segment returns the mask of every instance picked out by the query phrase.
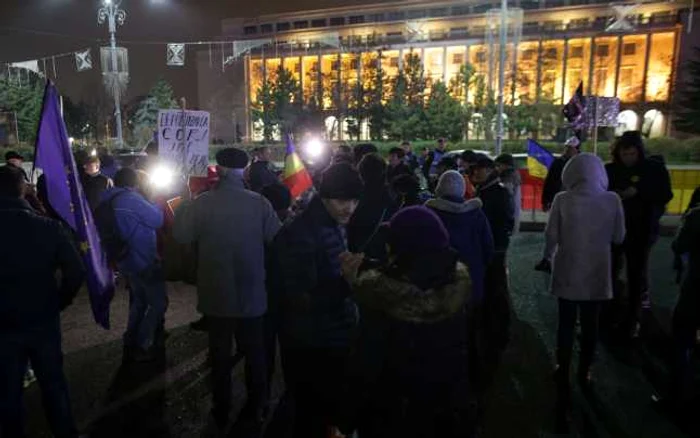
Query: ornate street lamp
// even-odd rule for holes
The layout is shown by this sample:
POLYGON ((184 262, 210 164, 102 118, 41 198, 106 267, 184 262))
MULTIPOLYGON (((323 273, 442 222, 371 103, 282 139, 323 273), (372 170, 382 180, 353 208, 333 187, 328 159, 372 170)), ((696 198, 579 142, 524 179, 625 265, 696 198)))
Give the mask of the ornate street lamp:
POLYGON ((121 0, 102 0, 103 7, 98 10, 98 24, 101 25, 107 23, 110 36, 110 47, 102 49, 102 62, 104 82, 109 92, 113 95, 115 108, 115 119, 118 146, 123 148, 123 139, 121 105, 120 104, 121 94, 125 91, 128 80, 128 63, 125 49, 118 50, 116 43, 116 38, 117 26, 123 25, 126 19, 126 12, 120 8, 121 0), (119 57, 122 61, 120 66, 119 57))

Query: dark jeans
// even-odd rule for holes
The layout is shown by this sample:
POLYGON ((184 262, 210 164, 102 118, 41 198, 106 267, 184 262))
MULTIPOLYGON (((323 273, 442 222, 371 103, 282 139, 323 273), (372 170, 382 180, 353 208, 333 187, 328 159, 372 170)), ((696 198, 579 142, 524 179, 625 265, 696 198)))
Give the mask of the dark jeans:
POLYGON ((295 412, 293 438, 326 438, 339 402, 338 398, 345 376, 345 369, 349 352, 348 348, 290 348, 284 350, 282 355, 285 379, 286 385, 293 401, 295 412))
POLYGON ((0 436, 4 438, 24 437, 23 380, 27 367, 27 362, 30 361, 42 392, 43 404, 53 436, 57 438, 72 438, 78 436, 71 410, 67 386, 63 372, 63 356, 61 348, 61 334, 58 318, 42 327, 13 332, 0 332, 0 436))
POLYGON ((214 317, 207 315, 209 342, 209 352, 212 369, 211 383, 212 387, 213 404, 212 413, 218 425, 222 427, 226 425, 231 408, 232 353, 234 335, 237 349, 245 358, 245 373, 248 398, 248 405, 251 409, 250 413, 254 415, 261 415, 267 400, 267 378, 266 355, 264 332, 264 317, 246 318, 226 318, 214 317))
POLYGON ((589 371, 594 359, 598 337, 598 323, 601 301, 573 301, 559 298, 559 322, 557 334, 557 361, 562 374, 568 378, 568 372, 570 367, 577 315, 580 319, 582 333, 580 362, 578 371, 580 376, 585 376, 589 371))
POLYGON ((643 297, 649 288, 648 269, 649 258, 652 246, 652 242, 647 239, 630 239, 624 243, 622 247, 613 250, 613 277, 615 289, 615 299, 621 302, 623 283, 617 281, 626 266, 626 280, 627 298, 620 318, 628 330, 633 328, 641 319, 643 297))
POLYGON ((153 344, 157 332, 162 325, 167 307, 167 291, 162 268, 159 264, 135 274, 126 274, 129 284, 129 291, 130 295, 128 324, 124 339, 125 345, 129 347, 138 347, 147 351, 153 344))

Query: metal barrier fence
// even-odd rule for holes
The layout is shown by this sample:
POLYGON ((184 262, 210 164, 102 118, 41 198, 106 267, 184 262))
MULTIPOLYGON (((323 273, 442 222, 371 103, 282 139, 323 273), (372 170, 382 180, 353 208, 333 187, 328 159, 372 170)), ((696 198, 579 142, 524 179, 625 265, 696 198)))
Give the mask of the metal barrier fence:
MULTIPOLYGON (((670 174, 673 193, 674 197, 667 207, 666 216, 678 216, 683 214, 687 208, 694 191, 700 184, 700 166, 667 166, 670 174)), ((531 177, 526 169, 520 169, 522 180, 522 198, 521 221, 531 223, 545 223, 547 220, 547 213, 543 212, 541 200, 543 187, 543 180, 537 178, 531 177)))

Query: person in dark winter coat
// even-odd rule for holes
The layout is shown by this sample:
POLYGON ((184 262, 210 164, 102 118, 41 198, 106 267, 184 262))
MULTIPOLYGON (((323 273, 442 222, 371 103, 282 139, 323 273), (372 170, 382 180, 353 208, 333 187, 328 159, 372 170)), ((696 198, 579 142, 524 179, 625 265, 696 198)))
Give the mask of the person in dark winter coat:
POLYGON ((338 413, 337 426, 348 435, 355 429, 364 438, 403 437, 407 438, 420 437, 460 438, 470 436, 474 425, 471 419, 467 359, 468 342, 465 327, 468 320, 468 303, 471 292, 470 278, 467 267, 458 261, 458 256, 449 246, 449 237, 439 218, 427 208, 417 206, 404 209, 392 218, 389 230, 390 262, 380 268, 357 273, 362 255, 347 255, 344 260, 344 274, 351 283, 353 294, 359 305, 361 314, 360 335, 350 362, 346 403, 338 413))
POLYGON ((101 200, 102 194, 113 187, 113 183, 110 178, 102 174, 100 169, 101 163, 99 158, 95 156, 92 156, 87 158, 83 165, 83 172, 81 175, 81 181, 84 192, 90 208, 93 212, 101 200))
POLYGON ((329 167, 323 174, 318 194, 305 209, 284 226, 275 239, 274 246, 277 277, 281 279, 278 292, 282 303, 282 325, 280 335, 285 381, 296 411, 293 436, 300 438, 325 438, 331 421, 329 408, 337 394, 358 321, 357 307, 351 298, 350 287, 341 274, 341 255, 347 251, 346 228, 356 208, 363 189, 359 174, 349 164, 341 163, 329 167))
MULTIPOLYGON (((617 140, 613 153, 613 162, 606 165, 609 182, 609 190, 617 193, 622 198, 625 215, 627 234, 621 252, 626 259, 628 300, 623 322, 624 327, 632 338, 639 337, 642 300, 649 287, 648 266, 650 251, 658 236, 659 222, 666 205, 673 197, 669 174, 665 166, 654 160, 649 160, 645 156, 643 143, 640 132, 630 131, 625 133, 617 140)), ((614 266, 613 278, 618 278, 622 268, 619 251, 614 266)), ((622 292, 618 289, 614 295, 619 298, 622 292)))
POLYGON ((677 407, 684 407, 693 394, 688 389, 693 387, 693 352, 697 342, 696 337, 697 331, 700 326, 700 207, 695 207, 685 214, 682 225, 672 245, 673 252, 678 257, 687 258, 689 267, 682 281, 680 295, 673 314, 672 329, 674 344, 674 366, 671 374, 672 378, 670 391, 666 400, 677 407))
POLYGON ((515 222, 514 202, 508 190, 502 183, 496 170, 494 161, 485 156, 481 156, 475 164, 472 170, 472 179, 476 185, 476 194, 483 204, 483 210, 489 221, 494 238, 495 251, 504 258, 509 245, 515 222))
POLYGON ((461 261, 469 267, 474 299, 479 301, 483 299, 485 274, 494 252, 493 236, 487 219, 482 209, 482 201, 477 198, 467 201, 462 197, 465 185, 463 176, 458 171, 448 171, 441 176, 436 191, 436 198, 428 201, 424 204, 438 215, 449 233, 451 246, 458 251, 461 261))
POLYGON ((274 184, 279 183, 278 175, 271 169, 271 163, 272 155, 269 147, 263 146, 257 150, 257 159, 250 166, 248 175, 249 177, 249 186, 250 190, 260 193, 264 187, 274 184))
POLYGON ((386 162, 377 154, 367 154, 359 164, 359 171, 364 187, 360 201, 347 227, 348 248, 352 252, 364 253, 369 260, 383 261, 386 257, 386 248, 384 234, 380 224, 389 220, 397 210, 397 206, 386 185, 386 162))
POLYGON ((415 175, 416 171, 420 168, 420 162, 418 157, 413 153, 410 141, 403 141, 400 146, 403 150, 405 155, 404 158, 405 163, 407 164, 410 170, 412 175, 415 175))
POLYGON ((580 153, 580 142, 577 137, 572 137, 565 143, 563 155, 555 159, 549 169, 545 178, 542 194, 542 205, 544 211, 549 211, 554 198, 562 189, 562 176, 563 170, 567 162, 573 157, 580 153))
POLYGON ((365 155, 371 154, 375 154, 379 152, 378 148, 374 144, 370 143, 361 143, 363 144, 358 144, 354 146, 353 150, 354 160, 354 165, 359 167, 359 164, 365 155))
POLYGON ((521 188, 522 184, 521 176, 516 166, 516 162, 511 154, 502 154, 496 158, 496 168, 502 183, 508 190, 514 203, 514 219, 515 217, 514 234, 519 231, 522 200, 522 192, 521 188))
POLYGON ((0 437, 24 437, 22 396, 24 375, 29 360, 32 364, 42 392, 44 406, 52 435, 56 437, 77 438, 78 434, 71 410, 67 386, 63 372, 61 344, 60 312, 70 305, 84 281, 85 273, 81 258, 68 233, 59 222, 37 215, 23 198, 25 187, 24 175, 17 169, 10 167, 0 167, 0 228, 12 231, 7 233, 0 248, 0 276, 2 283, 0 297, 0 394, 0 437))
POLYGON ((390 149, 388 159, 388 167, 386 173, 386 179, 389 184, 397 177, 401 175, 414 175, 410 168, 406 163, 404 159, 405 157, 405 153, 403 149, 395 146, 394 148, 390 149))
POLYGON ((390 187, 396 201, 399 209, 415 205, 421 205, 432 197, 431 192, 421 190, 419 181, 417 176, 409 175, 401 175, 393 180, 390 187))
POLYGON ((428 152, 423 165, 422 172, 426 180, 430 181, 430 179, 438 174, 437 166, 440 162, 447 152, 447 144, 444 138, 438 139, 436 148, 432 151, 428 152))

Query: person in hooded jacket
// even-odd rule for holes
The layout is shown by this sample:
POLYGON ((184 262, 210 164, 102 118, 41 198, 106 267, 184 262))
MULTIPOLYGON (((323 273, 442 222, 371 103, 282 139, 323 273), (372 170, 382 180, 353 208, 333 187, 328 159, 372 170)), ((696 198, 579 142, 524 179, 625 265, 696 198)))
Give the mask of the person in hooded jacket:
POLYGON ((581 322, 582 333, 580 362, 578 369, 578 380, 585 388, 590 380, 590 369, 594 359, 598 333, 598 320, 601 304, 612 298, 611 256, 610 247, 623 241, 625 234, 625 219, 621 201, 617 195, 607 191, 608 180, 602 161, 594 154, 582 153, 571 159, 564 168, 563 175, 564 192, 560 192, 553 201, 545 234, 546 238, 545 258, 554 260, 550 292, 559 299, 559 322, 557 334, 557 379, 561 397, 568 397, 569 373, 577 314, 581 322))
POLYGON ((483 298, 485 273, 494 253, 493 236, 486 216, 482 210, 482 201, 477 198, 465 201, 463 197, 465 184, 464 179, 459 172, 451 170, 444 173, 439 180, 436 190, 436 198, 428 201, 424 204, 438 215, 449 233, 451 245, 459 253, 461 262, 466 264, 469 268, 472 281, 473 297, 479 301, 483 298))
MULTIPOLYGON (((622 317, 623 327, 632 339, 639 337, 643 295, 649 290, 648 265, 651 249, 658 236, 660 219, 666 206, 673 196, 669 174, 665 166, 656 161, 646 158, 641 134, 636 131, 630 131, 623 134, 616 143, 613 152, 613 162, 606 165, 609 182, 609 190, 617 193, 622 199, 625 215, 627 234, 622 248, 617 251, 614 266, 614 278, 618 278, 622 268, 619 256, 624 255, 627 270, 627 303, 622 317)), ((614 296, 621 297, 621 291, 617 290, 614 296)))
POLYGON ((381 224, 389 220, 397 210, 396 204, 385 183, 387 166, 383 159, 377 154, 369 154, 364 156, 359 165, 359 171, 364 187, 360 201, 347 227, 348 247, 351 252, 364 253, 371 260, 385 261, 386 256, 386 250, 384 234, 381 228, 381 224))
POLYGON ((348 253, 343 260, 343 272, 351 287, 361 313, 360 335, 349 364, 346 403, 339 411, 336 423, 342 432, 349 435, 355 430, 364 438, 402 437, 407 438, 428 437, 453 438, 470 436, 474 425, 470 409, 467 360, 467 334, 465 328, 468 319, 471 284, 467 267, 458 260, 459 256, 450 246, 448 233, 435 213, 425 207, 413 206, 402 210, 393 217, 389 226, 389 262, 380 268, 357 272, 364 256, 348 253))
POLYGON ((514 233, 518 233, 520 226, 520 219, 522 203, 522 189, 521 191, 522 181, 521 176, 516 166, 516 162, 511 154, 502 154, 495 159, 496 169, 503 184, 509 192, 513 201, 514 207, 514 233))

